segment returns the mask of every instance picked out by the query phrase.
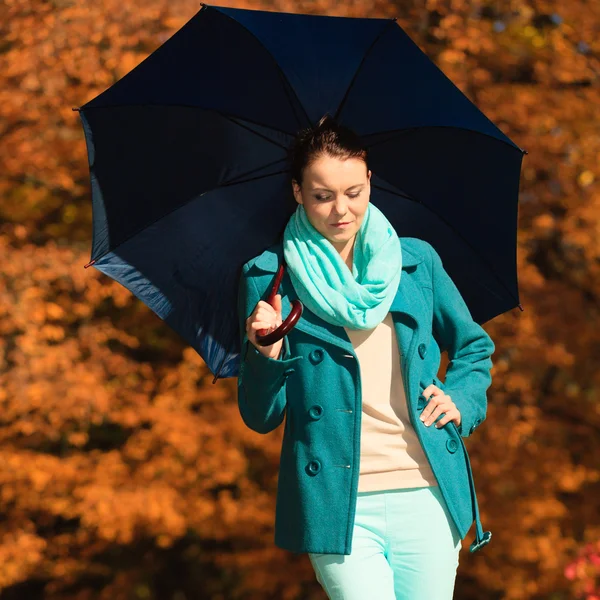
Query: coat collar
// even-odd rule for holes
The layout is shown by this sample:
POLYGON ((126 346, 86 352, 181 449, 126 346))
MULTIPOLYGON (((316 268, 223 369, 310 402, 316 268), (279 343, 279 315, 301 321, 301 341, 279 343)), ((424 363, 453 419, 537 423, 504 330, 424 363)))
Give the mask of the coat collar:
MULTIPOLYGON (((422 253, 410 243, 410 238, 401 237, 402 261, 402 272, 397 292, 390 308, 394 322, 399 345, 400 352, 407 355, 415 332, 419 325, 418 318, 424 300, 419 285, 412 276, 413 268, 423 262, 424 258, 422 253)), ((344 328, 340 326, 332 325, 305 308, 301 317, 295 325, 297 329, 321 339, 337 345, 350 352, 354 351, 352 344, 344 328)), ((276 274, 283 257, 283 244, 279 242, 266 250, 258 257, 250 267, 249 274, 253 271, 276 274)), ((292 300, 298 299, 286 269, 282 280, 279 292, 282 296, 282 318, 284 321, 290 312, 292 300)))

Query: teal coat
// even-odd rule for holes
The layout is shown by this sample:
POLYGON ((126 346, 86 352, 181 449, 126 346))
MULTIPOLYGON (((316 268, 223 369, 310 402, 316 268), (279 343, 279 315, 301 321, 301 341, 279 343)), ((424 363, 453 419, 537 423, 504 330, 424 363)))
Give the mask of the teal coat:
MULTIPOLYGON (((344 328, 327 323, 305 307, 301 318, 285 338, 280 360, 264 357, 248 340, 244 323, 260 300, 266 300, 283 256, 283 248, 281 241, 244 264, 240 279, 238 303, 241 343, 238 400, 241 416, 247 427, 266 435, 285 421, 279 469, 275 522, 275 544, 280 548, 299 553, 351 554, 359 473, 362 402, 358 359, 344 328)), ((494 343, 482 327, 474 321, 459 291, 445 270, 437 251, 425 240, 400 236, 403 262, 399 288, 390 309, 398 342, 409 415, 455 524, 463 540, 475 520, 476 538, 469 548, 474 552, 489 542, 491 531, 483 532, 468 454, 462 438, 469 437, 486 418, 487 404, 486 392, 491 383, 491 356, 495 349, 494 343), (439 430, 420 421, 419 416, 427 402, 421 392, 432 383, 450 395, 463 418, 459 428, 452 420, 439 430), (437 378, 443 350, 448 351, 450 361, 444 382, 437 378)), ((286 270, 279 289, 282 299, 282 318, 287 318, 296 295, 286 270)))

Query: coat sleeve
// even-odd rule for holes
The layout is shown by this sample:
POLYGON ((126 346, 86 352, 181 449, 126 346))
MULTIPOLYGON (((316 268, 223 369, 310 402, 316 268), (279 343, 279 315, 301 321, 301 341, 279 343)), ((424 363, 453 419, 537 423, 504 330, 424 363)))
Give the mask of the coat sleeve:
POLYGON ((251 314, 261 298, 253 278, 247 275, 248 266, 244 265, 239 283, 238 300, 238 310, 240 330, 240 363, 237 386, 239 411, 244 422, 249 428, 261 434, 265 434, 275 429, 283 421, 286 405, 286 381, 290 367, 302 357, 290 357, 290 346, 287 336, 283 338, 282 353, 278 359, 267 358, 249 341, 246 330, 246 320, 251 314))
POLYGON ((461 414, 461 425, 457 427, 460 435, 465 438, 471 435, 477 426, 485 420, 487 411, 487 391, 492 381, 491 373, 492 363, 491 357, 495 349, 494 343, 482 326, 475 322, 460 292, 444 268, 441 258, 433 246, 428 244, 430 251, 433 286, 433 334, 442 351, 447 350, 450 361, 447 370, 444 385, 444 392, 451 397, 461 414))

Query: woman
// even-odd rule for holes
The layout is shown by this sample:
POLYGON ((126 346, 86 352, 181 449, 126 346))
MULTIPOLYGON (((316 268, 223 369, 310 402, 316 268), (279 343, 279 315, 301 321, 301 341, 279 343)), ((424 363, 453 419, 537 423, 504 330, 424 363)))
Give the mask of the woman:
POLYGON ((276 512, 275 541, 280 548, 307 553, 319 581, 329 598, 348 600, 378 599, 443 600, 452 598, 462 539, 476 519, 477 538, 471 552, 488 543, 492 533, 482 531, 469 461, 463 441, 485 418, 494 343, 474 320, 433 247, 423 240, 398 236, 382 212, 369 202, 371 173, 360 138, 326 115, 314 128, 299 133, 292 150, 292 189, 298 206, 285 228, 283 241, 245 264, 240 282, 239 307, 242 347, 237 401, 246 425, 263 434, 274 430, 286 417, 279 472, 276 512), (280 326, 291 301, 297 298, 305 305, 302 317, 286 337, 269 347, 256 344, 256 331, 280 326), (264 302, 281 259, 288 265, 273 307, 264 302), (451 361, 443 384, 437 377, 442 350, 447 350, 451 361))

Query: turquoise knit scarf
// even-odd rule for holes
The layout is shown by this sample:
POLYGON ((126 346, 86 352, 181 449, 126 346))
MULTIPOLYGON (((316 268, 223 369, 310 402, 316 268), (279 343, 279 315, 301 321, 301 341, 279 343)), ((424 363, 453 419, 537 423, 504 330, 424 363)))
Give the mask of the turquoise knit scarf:
POLYGON ((353 329, 373 329, 384 320, 397 293, 401 275, 402 259, 400 239, 390 222, 376 206, 369 202, 363 221, 354 241, 352 273, 328 239, 315 229, 309 221, 303 205, 299 204, 286 226, 283 239, 283 250, 289 276, 300 301, 310 310, 328 323, 353 329))

